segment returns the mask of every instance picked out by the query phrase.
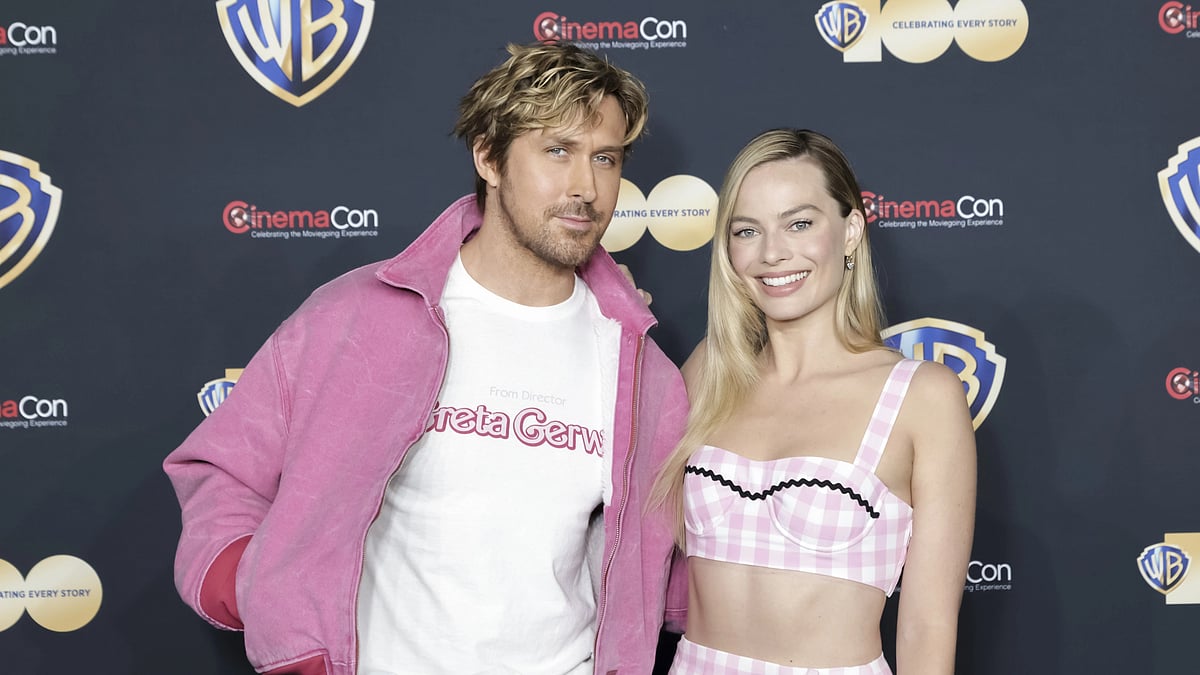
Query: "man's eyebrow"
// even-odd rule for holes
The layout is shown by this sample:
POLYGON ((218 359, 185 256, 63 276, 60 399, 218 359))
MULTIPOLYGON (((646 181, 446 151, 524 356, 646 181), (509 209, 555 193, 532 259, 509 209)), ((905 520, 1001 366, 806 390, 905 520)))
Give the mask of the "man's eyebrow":
MULTIPOLYGON (((582 144, 578 140, 568 136, 553 134, 546 134, 544 137, 546 144, 566 146, 573 149, 577 148, 582 144)), ((597 148, 595 154, 606 153, 614 153, 624 156, 624 145, 610 145, 597 148)))

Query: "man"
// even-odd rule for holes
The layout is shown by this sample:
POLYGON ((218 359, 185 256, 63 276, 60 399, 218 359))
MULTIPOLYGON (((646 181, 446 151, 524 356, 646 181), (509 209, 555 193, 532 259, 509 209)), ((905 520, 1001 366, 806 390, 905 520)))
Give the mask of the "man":
POLYGON ((478 81, 462 101, 456 133, 468 143, 477 173, 476 194, 456 201, 398 257, 350 272, 320 288, 279 327, 246 368, 231 396, 164 462, 184 512, 175 576, 182 598, 218 628, 244 629, 247 655, 259 672, 339 675, 401 673, 645 674, 651 672, 660 625, 681 631, 687 582, 676 577, 665 599, 673 543, 664 516, 642 508, 657 468, 681 435, 688 405, 678 371, 646 335, 654 317, 598 243, 614 212, 623 160, 647 119, 645 89, 632 75, 570 45, 509 46, 510 58, 478 81))

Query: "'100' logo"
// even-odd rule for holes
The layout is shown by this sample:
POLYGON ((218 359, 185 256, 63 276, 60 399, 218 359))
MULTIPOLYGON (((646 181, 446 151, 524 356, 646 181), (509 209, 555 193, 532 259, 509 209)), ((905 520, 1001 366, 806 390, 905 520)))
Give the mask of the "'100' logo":
POLYGON ((842 52, 844 62, 881 62, 882 46, 898 59, 912 63, 924 63, 939 58, 954 41, 969 56, 979 61, 992 62, 1007 59, 1019 50, 1027 36, 1029 24, 1026 8, 1020 0, 960 0, 954 8, 945 0, 888 0, 884 5, 880 0, 828 1, 814 15, 818 31, 828 44, 842 52))

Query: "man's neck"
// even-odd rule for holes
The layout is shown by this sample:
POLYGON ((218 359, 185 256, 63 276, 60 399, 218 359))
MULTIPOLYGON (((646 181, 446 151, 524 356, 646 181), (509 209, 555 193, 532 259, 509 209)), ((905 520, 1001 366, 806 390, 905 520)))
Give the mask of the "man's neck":
POLYGON ((574 291, 575 270, 550 264, 525 249, 497 239, 506 236, 496 227, 488 227, 486 221, 477 234, 462 246, 460 253, 464 268, 476 282, 497 295, 513 302, 528 306, 551 306, 567 300, 574 291))

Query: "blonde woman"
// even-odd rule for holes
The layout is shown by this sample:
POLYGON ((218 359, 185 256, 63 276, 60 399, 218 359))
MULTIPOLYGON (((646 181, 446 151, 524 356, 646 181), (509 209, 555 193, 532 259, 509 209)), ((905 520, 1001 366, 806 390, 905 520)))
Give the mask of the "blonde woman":
POLYGON ((898 614, 896 661, 898 675, 937 675, 953 673, 958 612, 973 533, 976 467, 973 431, 961 382, 951 370, 939 364, 908 360, 881 343, 882 313, 874 275, 860 189, 844 155, 830 139, 809 130, 771 130, 753 139, 733 160, 722 187, 713 249, 707 335, 683 369, 692 405, 687 433, 659 476, 654 497, 677 510, 677 539, 687 553, 690 584, 688 624, 671 670, 672 674, 881 675, 893 673, 883 655, 879 626, 885 602, 905 573, 898 614))

